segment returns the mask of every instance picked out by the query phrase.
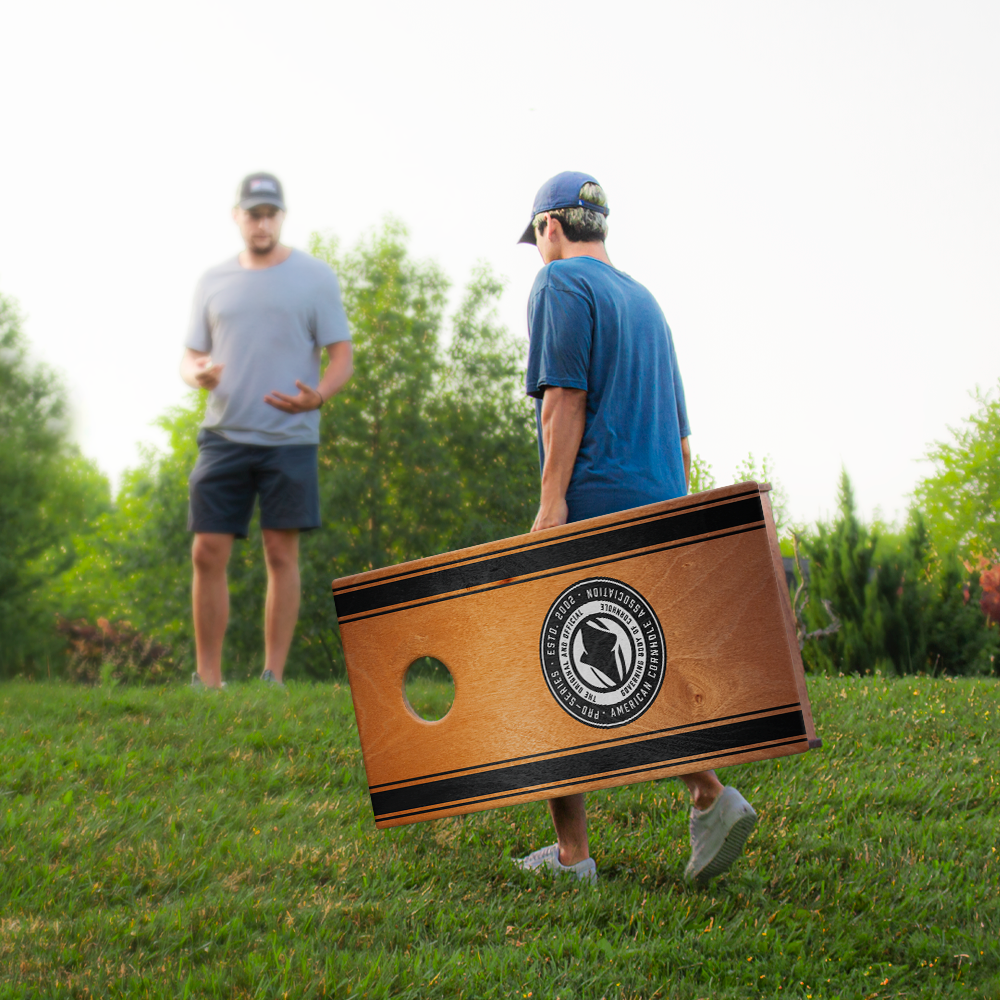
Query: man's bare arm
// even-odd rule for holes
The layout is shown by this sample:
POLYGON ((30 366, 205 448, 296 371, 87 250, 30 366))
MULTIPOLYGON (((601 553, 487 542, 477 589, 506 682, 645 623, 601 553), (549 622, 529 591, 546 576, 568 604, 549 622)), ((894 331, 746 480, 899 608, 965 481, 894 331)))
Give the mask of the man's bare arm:
POLYGON ((688 437, 681 438, 681 447, 685 479, 686 489, 690 491, 691 473, 691 451, 688 437))
POLYGON ((586 394, 584 390, 549 386, 544 392, 541 414, 541 430, 545 459, 542 477, 540 507, 531 531, 565 524, 569 515, 565 498, 584 431, 586 418, 586 394))
POLYGON ((278 409, 288 413, 298 413, 317 409, 344 386, 353 373, 353 355, 351 341, 341 341, 328 345, 326 349, 329 361, 327 368, 318 386, 314 389, 297 379, 295 384, 300 391, 296 396, 290 396, 275 390, 264 397, 264 401, 278 409))
POLYGON ((180 372, 183 381, 193 388, 202 388, 208 390, 214 390, 219 384, 224 366, 220 364, 212 364, 210 356, 207 352, 202 352, 187 348, 182 358, 180 372))

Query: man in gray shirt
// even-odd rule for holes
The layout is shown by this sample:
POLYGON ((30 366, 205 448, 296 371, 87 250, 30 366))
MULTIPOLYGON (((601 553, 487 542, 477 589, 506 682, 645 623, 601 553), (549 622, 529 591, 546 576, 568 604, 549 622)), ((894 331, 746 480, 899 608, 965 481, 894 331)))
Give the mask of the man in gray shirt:
POLYGON ((265 611, 265 655, 263 679, 280 684, 298 616, 300 597, 298 558, 299 532, 320 526, 317 463, 321 406, 347 382, 352 372, 350 333, 335 273, 323 262, 279 243, 285 208, 281 184, 272 174, 258 173, 244 178, 233 214, 246 247, 239 255, 209 270, 199 282, 180 372, 185 382, 210 394, 198 439, 199 457, 190 478, 189 530, 193 530, 193 608, 198 668, 192 682, 215 688, 222 686, 222 651, 229 610, 227 566, 234 538, 246 538, 255 500, 259 501, 268 584, 265 611), (330 362, 320 380, 320 350, 325 349, 330 362))

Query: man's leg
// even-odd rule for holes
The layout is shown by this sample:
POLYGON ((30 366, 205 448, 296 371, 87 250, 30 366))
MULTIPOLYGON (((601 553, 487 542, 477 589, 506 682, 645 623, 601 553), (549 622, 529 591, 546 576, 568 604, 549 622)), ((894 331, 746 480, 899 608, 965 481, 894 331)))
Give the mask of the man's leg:
POLYGON ((300 578, 298 562, 299 530, 262 529, 268 580, 265 613, 265 670, 270 670, 275 680, 281 684, 285 664, 297 622, 300 603, 300 578))
POLYGON ((223 641, 228 621, 229 599, 226 569, 234 538, 233 534, 195 533, 192 549, 193 576, 192 587, 192 599, 198 676, 207 687, 220 688, 222 683, 221 664, 223 641))
POLYGON ((557 836, 557 843, 538 849, 524 858, 514 859, 514 863, 524 870, 551 869, 563 874, 571 874, 582 880, 595 882, 597 878, 596 864, 589 856, 585 799, 583 793, 547 800, 557 836))
POLYGON ((711 807, 722 792, 724 787, 718 779, 713 769, 680 776, 690 792, 693 807, 699 810, 705 810, 711 807))
POLYGON ((589 857, 589 845, 587 833, 587 822, 584 793, 547 800, 556 833, 559 847, 559 862, 567 866, 575 864, 589 857))

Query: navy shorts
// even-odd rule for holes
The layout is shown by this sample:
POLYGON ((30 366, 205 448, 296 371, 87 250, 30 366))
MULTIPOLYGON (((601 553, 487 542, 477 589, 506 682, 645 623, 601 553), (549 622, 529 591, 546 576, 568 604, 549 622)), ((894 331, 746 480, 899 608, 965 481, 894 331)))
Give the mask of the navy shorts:
POLYGON ((233 442, 210 430, 202 429, 198 435, 199 457, 189 479, 189 503, 188 530, 200 533, 232 534, 239 538, 247 537, 255 499, 259 497, 262 529, 308 530, 320 527, 318 477, 318 445, 294 445, 260 446, 233 442))

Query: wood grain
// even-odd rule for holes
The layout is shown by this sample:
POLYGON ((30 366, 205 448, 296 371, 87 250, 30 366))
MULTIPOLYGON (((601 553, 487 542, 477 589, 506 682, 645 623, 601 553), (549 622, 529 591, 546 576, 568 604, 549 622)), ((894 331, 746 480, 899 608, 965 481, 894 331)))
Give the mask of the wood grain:
MULTIPOLYGON (((377 826, 390 826, 805 751, 815 733, 766 486, 746 483, 337 580, 333 585, 352 694, 377 826), (547 685, 540 647, 546 617, 561 594, 589 580, 610 580, 610 584, 575 590, 580 615, 591 608, 575 627, 591 646, 580 656, 564 651, 563 660, 587 671, 595 638, 615 642, 616 657, 599 663, 628 663, 637 678, 642 664, 659 688, 627 722, 595 725, 578 714, 596 709, 581 697, 565 708, 547 685), (423 655, 436 657, 450 669, 455 683, 455 702, 445 718, 424 722, 410 708, 402 691, 408 665, 423 655), (658 680, 654 631, 639 635, 654 615, 666 649, 658 680), (618 594, 600 606, 585 595, 618 594)), ((567 609, 560 632, 563 651, 571 648, 572 612, 567 609)), ((585 697, 619 697, 613 686, 585 697)), ((602 685, 607 675, 586 673, 602 685)), ((562 684, 550 668, 550 683, 562 684)))

